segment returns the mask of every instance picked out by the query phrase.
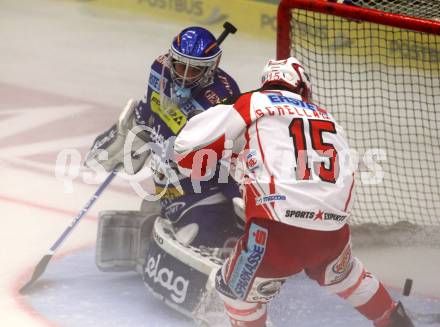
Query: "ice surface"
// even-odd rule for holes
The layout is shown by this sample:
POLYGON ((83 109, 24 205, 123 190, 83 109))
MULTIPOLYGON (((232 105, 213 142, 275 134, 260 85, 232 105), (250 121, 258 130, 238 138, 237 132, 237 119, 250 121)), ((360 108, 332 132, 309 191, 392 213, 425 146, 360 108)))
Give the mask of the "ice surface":
MULTIPOLYGON (((161 301, 153 297, 144 287, 140 276, 135 273, 105 273, 98 271, 94 264, 94 248, 89 248, 54 262, 29 296, 29 303, 46 317, 57 324, 68 327, 120 326, 177 327, 196 326, 196 324, 165 306, 161 301)), ((336 296, 327 293, 303 274, 299 274, 288 281, 277 298, 271 304, 269 314, 276 327, 296 326, 307 327, 329 326, 346 327, 352 326, 363 327, 372 326, 369 322, 358 314, 352 307, 336 296)), ((429 327, 440 323, 439 316, 440 299, 434 299, 412 296, 404 299, 405 304, 415 318, 419 327, 429 327)), ((396 298, 403 298, 394 289, 391 294, 396 298)), ((220 312, 222 305, 213 309, 216 313, 220 312)), ((216 327, 226 326, 216 320, 216 327)))
MULTIPOLYGON (((97 185, 86 184, 82 174, 73 180, 70 193, 53 168, 58 153, 65 148, 78 149, 83 156, 95 136, 113 123, 127 99, 143 97, 149 64, 156 56, 165 52, 171 39, 183 26, 126 14, 106 13, 91 9, 86 3, 43 0, 1 0, 0 5, 0 124, 0 206, 2 227, 0 233, 0 321, 2 326, 46 326, 54 323, 64 326, 191 326, 192 322, 169 310, 146 292, 139 277, 133 274, 103 274, 94 267, 92 246, 96 236, 96 217, 99 210, 108 209, 136 210, 141 202, 124 181, 116 180, 59 251, 64 257, 51 263, 34 293, 27 297, 18 296, 17 290, 27 279, 34 266, 96 189, 97 185)), ((290 281, 269 310, 278 326, 369 326, 355 312, 338 299, 323 292, 302 275, 290 281)), ((358 248, 359 257, 388 285, 399 288, 407 276, 414 279, 416 291, 438 298, 440 294, 440 250, 432 245, 428 246, 358 248)), ((225 41, 222 67, 236 77, 243 91, 258 86, 259 73, 265 61, 275 55, 275 42, 249 38, 239 32, 225 41)), ((429 324, 433 313, 440 313, 439 300, 416 296, 404 299, 410 310, 418 315, 419 326, 440 326, 439 322, 429 324)))

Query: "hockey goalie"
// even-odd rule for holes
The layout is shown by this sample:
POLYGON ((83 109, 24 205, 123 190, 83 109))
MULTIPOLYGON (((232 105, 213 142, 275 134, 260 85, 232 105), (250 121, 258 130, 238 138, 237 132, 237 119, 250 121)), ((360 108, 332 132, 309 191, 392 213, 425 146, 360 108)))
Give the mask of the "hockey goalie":
POLYGON ((106 211, 100 213, 96 251, 96 260, 98 268, 103 271, 127 271, 134 270, 141 274, 146 287, 169 306, 189 316, 193 316, 206 294, 207 285, 215 285, 209 279, 212 272, 220 266, 241 235, 240 221, 235 212, 232 198, 239 197, 238 185, 228 177, 224 183, 218 183, 218 177, 193 185, 190 179, 180 174, 170 157, 173 153, 173 140, 191 116, 212 106, 227 98, 233 98, 239 96, 239 89, 234 79, 218 67, 222 51, 219 47, 219 42, 208 30, 198 27, 189 27, 180 32, 174 39, 168 53, 159 57, 153 62, 144 99, 139 102, 130 100, 121 114, 117 123, 107 131, 97 137, 84 163, 90 168, 103 167, 109 172, 122 166, 128 174, 135 174, 145 168, 145 161, 154 174, 155 195, 143 201, 140 211, 106 211))

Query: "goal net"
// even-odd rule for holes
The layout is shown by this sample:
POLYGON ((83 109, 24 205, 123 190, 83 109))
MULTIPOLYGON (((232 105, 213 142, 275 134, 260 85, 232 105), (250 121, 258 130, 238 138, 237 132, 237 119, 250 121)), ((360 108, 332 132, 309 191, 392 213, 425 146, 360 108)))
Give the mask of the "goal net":
POLYGON ((282 0, 279 6, 278 17, 277 58, 282 59, 292 55, 300 60, 311 75, 314 102, 329 110, 346 131, 349 143, 359 154, 361 164, 356 179, 357 186, 355 203, 351 220, 355 224, 369 222, 390 225, 404 220, 419 225, 440 225, 440 27, 440 21, 427 19, 439 14, 440 10, 427 5, 436 1, 373 1, 350 0, 358 5, 381 9, 386 11, 318 0, 282 0), (396 7, 396 3, 411 2, 411 6, 396 7), (415 17, 402 15, 405 13, 419 16, 415 17))
POLYGON ((333 2, 337 2, 356 5, 357 6, 373 9, 375 9, 386 12, 421 18, 430 19, 440 19, 440 2, 433 0, 363 0, 336 0, 338 1, 333 0, 333 2))

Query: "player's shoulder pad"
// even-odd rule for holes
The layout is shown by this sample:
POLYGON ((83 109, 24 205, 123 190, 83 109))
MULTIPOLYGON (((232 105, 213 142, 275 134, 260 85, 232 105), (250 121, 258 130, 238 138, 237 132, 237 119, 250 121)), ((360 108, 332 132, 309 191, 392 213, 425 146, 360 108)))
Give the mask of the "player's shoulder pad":
POLYGON ((160 73, 162 69, 163 66, 167 67, 168 59, 168 54, 165 54, 158 56, 153 62, 151 65, 151 70, 153 70, 160 73))
POLYGON ((220 68, 217 68, 215 72, 215 76, 216 84, 218 85, 222 85, 225 90, 230 96, 240 94, 240 89, 237 83, 232 76, 231 76, 226 72, 220 68))

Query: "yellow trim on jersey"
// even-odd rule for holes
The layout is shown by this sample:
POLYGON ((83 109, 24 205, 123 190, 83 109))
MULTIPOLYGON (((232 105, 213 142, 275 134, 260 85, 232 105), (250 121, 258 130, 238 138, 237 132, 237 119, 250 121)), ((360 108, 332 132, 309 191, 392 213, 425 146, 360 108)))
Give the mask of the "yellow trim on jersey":
POLYGON ((171 129, 174 134, 177 134, 183 127, 186 123, 187 120, 186 117, 178 107, 174 105, 166 109, 165 111, 162 107, 160 103, 160 94, 154 91, 152 91, 150 102, 151 106, 151 110, 158 115, 167 126, 171 129))
POLYGON ((167 187, 166 189, 162 187, 156 185, 156 194, 160 194, 163 192, 164 192, 161 197, 161 199, 175 199, 180 197, 184 195, 185 193, 180 192, 176 187, 167 187))

